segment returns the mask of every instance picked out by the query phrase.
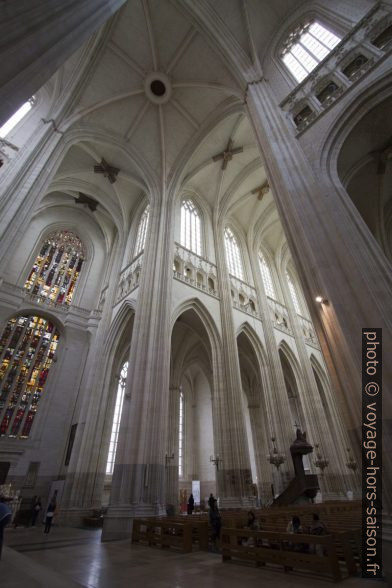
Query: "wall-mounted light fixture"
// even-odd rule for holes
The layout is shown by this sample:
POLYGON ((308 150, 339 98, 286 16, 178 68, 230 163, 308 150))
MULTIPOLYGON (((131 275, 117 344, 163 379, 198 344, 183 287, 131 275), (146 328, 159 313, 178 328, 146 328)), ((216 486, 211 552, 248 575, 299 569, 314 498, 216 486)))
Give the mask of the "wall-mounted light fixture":
POLYGON ((321 304, 327 304, 328 302, 328 300, 327 299, 322 297, 323 296, 318 295, 317 297, 316 295, 315 301, 321 304))

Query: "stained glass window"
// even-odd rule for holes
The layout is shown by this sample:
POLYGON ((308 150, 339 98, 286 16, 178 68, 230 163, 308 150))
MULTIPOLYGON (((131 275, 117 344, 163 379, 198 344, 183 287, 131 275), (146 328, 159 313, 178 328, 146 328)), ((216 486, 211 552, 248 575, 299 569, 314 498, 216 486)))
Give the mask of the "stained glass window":
POLYGON ((30 315, 13 317, 8 322, 2 334, 0 342, 0 436, 25 438, 29 437, 31 429, 55 353, 60 336, 58 330, 52 322, 39 316, 30 315))
POLYGON ((201 223, 200 214, 198 209, 191 200, 183 200, 181 207, 181 245, 194 252, 199 255, 201 255, 201 223))
POLYGON ((301 312, 298 298, 296 290, 291 278, 289 274, 287 272, 286 275, 290 292, 291 297, 293 302, 294 308, 297 314, 301 314, 301 312))
POLYGON ((128 368, 128 361, 123 364, 117 391, 116 401, 111 434, 106 469, 106 474, 111 475, 113 474, 113 472, 118 442, 118 440, 122 411, 128 368))
POLYGON ((262 277, 264 288, 267 296, 271 297, 271 298, 275 299, 275 291, 269 266, 263 254, 259 251, 259 265, 262 277))
POLYGON ((142 215, 139 223, 136 241, 134 257, 136 257, 144 250, 147 232, 149 217, 150 207, 148 204, 142 215))
POLYGON ((69 305, 71 303, 77 281, 79 277, 85 257, 84 248, 81 241, 73 232, 67 230, 63 230, 51 234, 43 244, 25 284, 25 288, 40 300, 52 303, 69 305))
POLYGON ((179 477, 182 477, 184 472, 184 395, 182 389, 180 389, 179 400, 179 477))
POLYGON ((282 49, 281 54, 283 61, 298 82, 301 82, 332 50, 340 41, 341 39, 323 26, 317 22, 308 22, 298 26, 289 36, 282 49))
POLYGON ((241 260, 239 247, 236 239, 231 229, 227 227, 224 232, 226 256, 229 272, 236 277, 242 280, 243 278, 243 269, 241 260))

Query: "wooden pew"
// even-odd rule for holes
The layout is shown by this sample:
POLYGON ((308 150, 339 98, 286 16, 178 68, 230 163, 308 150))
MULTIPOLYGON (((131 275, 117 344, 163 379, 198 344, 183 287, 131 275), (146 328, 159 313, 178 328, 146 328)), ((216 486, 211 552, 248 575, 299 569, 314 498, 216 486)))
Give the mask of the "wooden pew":
POLYGON ((132 542, 144 543, 150 546, 156 545, 162 548, 175 548, 187 553, 192 551, 192 526, 189 524, 164 520, 163 518, 145 518, 143 519, 134 519, 133 523, 132 542))
POLYGON ((295 570, 307 571, 324 576, 331 576, 334 581, 339 581, 343 578, 338 558, 336 554, 335 541, 333 536, 300 535, 274 532, 254 531, 243 529, 222 528, 221 533, 222 560, 227 561, 233 558, 254 561, 258 566, 270 564, 284 568, 285 572, 295 570), (314 553, 298 551, 305 544, 313 547, 314 553), (326 555, 318 555, 316 546, 320 546, 326 555))

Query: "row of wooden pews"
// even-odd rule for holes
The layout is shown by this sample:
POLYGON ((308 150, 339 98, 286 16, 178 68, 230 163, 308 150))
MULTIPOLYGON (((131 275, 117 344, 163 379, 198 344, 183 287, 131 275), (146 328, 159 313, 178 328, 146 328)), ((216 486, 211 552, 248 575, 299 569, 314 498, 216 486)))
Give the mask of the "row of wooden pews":
MULTIPOLYGON (((360 568, 361 516, 361 503, 353 502, 333 502, 314 505, 302 505, 253 510, 259 530, 247 529, 248 511, 241 510, 221 511, 222 524, 220 544, 223 562, 240 560, 253 562, 258 566, 268 566, 272 569, 282 569, 286 572, 299 571, 338 581, 350 575, 357 574, 360 568), (312 515, 317 512, 330 534, 322 536, 310 534, 312 515), (303 534, 290 534, 286 532, 288 523, 294 515, 300 517, 303 534)), ((193 550, 208 550, 210 530, 207 513, 199 515, 134 519, 132 541, 136 543, 174 549, 187 553, 193 550)))
POLYGON ((247 513, 243 511, 223 513, 223 526, 221 534, 222 561, 237 559, 254 562, 258 566, 268 565, 288 571, 297 571, 306 572, 339 581, 345 577, 357 574, 360 568, 361 516, 361 502, 333 502, 314 505, 300 505, 288 507, 274 507, 269 509, 254 511, 259 530, 253 531, 246 529, 247 513), (309 534, 313 513, 318 513, 321 520, 327 527, 329 534, 324 536, 309 534), (295 535, 286 532, 287 526, 294 515, 300 517, 303 533, 295 535))

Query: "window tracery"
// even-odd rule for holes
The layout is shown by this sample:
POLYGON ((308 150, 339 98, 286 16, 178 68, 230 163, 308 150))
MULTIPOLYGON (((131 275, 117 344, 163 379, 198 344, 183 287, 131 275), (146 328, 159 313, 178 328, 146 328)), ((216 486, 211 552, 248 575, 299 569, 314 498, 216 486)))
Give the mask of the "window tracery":
POLYGON ((42 317, 34 315, 20 316, 11 318, 4 329, 0 341, 0 436, 28 438, 52 363, 55 357, 55 353, 60 337, 60 333, 53 323, 42 317))
POLYGON ((146 240, 150 209, 150 205, 147 205, 140 219, 137 234, 135 248, 134 257, 137 257, 144 249, 146 240))
POLYGON ((301 314, 301 312, 298 298, 297 294, 296 289, 290 276, 286 271, 286 275, 290 293, 293 302, 294 308, 297 314, 301 314))
POLYGON ((308 20, 296 27, 289 35, 283 44, 280 53, 282 59, 288 69, 298 82, 301 82, 332 50, 342 39, 317 22, 308 20))
POLYGON ((264 288, 267 296, 274 299, 276 298, 275 293, 274 285, 273 284, 271 272, 268 264, 264 256, 260 250, 259 255, 259 265, 263 282, 264 288))
POLYGON ((47 302, 67 305, 71 304, 75 289, 85 257, 83 244, 73 232, 66 230, 62 230, 51 234, 44 242, 27 279, 24 287, 33 295, 47 302))
POLYGON ((118 441, 122 410, 128 370, 129 361, 128 361, 123 364, 117 389, 116 401, 113 419, 109 448, 108 457, 106 467, 106 475, 112 475, 114 467, 118 441))
POLYGON ((182 202, 181 209, 181 245, 192 251, 198 255, 201 255, 201 224, 200 213, 198 209, 194 204, 192 200, 188 199, 182 202))
POLYGON ((224 236, 226 256, 229 272, 236 277, 243 280, 243 268, 240 253, 240 251, 237 240, 233 232, 230 227, 226 227, 224 232, 224 236))

